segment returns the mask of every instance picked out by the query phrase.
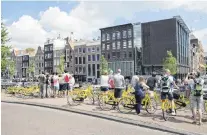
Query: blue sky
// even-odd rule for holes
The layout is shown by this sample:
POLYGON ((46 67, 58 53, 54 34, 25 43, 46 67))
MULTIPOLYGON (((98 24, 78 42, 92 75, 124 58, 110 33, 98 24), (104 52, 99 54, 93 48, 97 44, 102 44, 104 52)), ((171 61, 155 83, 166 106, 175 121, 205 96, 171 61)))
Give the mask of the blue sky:
POLYGON ((175 0, 174 2, 167 1, 161 2, 144 2, 140 1, 134 2, 120 2, 116 1, 112 2, 77 2, 79 1, 69 2, 60 1, 58 2, 54 1, 50 2, 39 2, 41 1, 33 2, 22 2, 2 1, 2 16, 7 26, 9 31, 12 38, 11 44, 18 48, 24 48, 31 45, 36 46, 43 45, 46 38, 50 38, 55 37, 59 34, 64 37, 64 36, 68 36, 70 32, 74 32, 75 38, 93 38, 99 35, 99 28, 114 25, 132 22, 144 22, 168 18, 179 15, 183 18, 189 28, 193 30, 195 35, 201 40, 203 44, 206 52, 207 50, 207 2, 196 2, 196 3, 185 1, 180 0, 180 1, 175 0))

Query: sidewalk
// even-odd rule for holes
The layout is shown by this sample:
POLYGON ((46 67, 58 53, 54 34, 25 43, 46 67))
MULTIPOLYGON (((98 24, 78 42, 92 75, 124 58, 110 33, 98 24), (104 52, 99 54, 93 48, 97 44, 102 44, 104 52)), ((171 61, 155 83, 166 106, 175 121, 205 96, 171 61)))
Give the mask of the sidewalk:
POLYGON ((191 124, 192 120, 190 111, 180 111, 180 109, 177 113, 177 116, 174 117, 169 119, 169 121, 164 121, 161 114, 161 110, 157 110, 155 114, 151 115, 147 114, 147 113, 144 109, 140 115, 136 115, 135 112, 135 111, 130 114, 124 114, 120 113, 116 110, 108 111, 101 111, 97 105, 89 105, 86 103, 82 104, 78 106, 69 106, 66 104, 66 100, 65 98, 61 98, 53 99, 54 98, 46 99, 22 99, 14 97, 12 97, 3 93, 1 93, 1 99, 7 101, 18 101, 41 103, 50 105, 54 105, 67 108, 73 109, 78 109, 84 111, 94 112, 94 113, 117 117, 125 119, 129 119, 147 124, 147 123, 156 125, 162 127, 167 127, 175 129, 174 130, 179 129, 177 130, 182 130, 195 133, 207 134, 207 123, 203 123, 203 125, 201 126, 191 124))

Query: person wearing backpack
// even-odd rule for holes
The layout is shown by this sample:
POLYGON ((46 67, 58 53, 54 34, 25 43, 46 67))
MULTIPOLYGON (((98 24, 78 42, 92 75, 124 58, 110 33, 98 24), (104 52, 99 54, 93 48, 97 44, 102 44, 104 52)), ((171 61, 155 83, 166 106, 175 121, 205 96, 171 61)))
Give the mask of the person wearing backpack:
POLYGON ((193 115, 193 124, 197 124, 196 119, 196 114, 198 110, 199 118, 199 125, 203 124, 202 123, 202 117, 203 101, 203 91, 204 81, 200 76, 200 72, 197 72, 196 76, 194 80, 194 88, 191 92, 191 104, 193 115))
POLYGON ((145 96, 145 92, 143 91, 146 91, 150 88, 146 85, 144 77, 140 76, 136 83, 135 88, 134 86, 135 92, 134 91, 136 102, 135 109, 137 114, 140 114, 142 100, 145 96))
POLYGON ((68 96, 68 91, 70 90, 69 81, 70 83, 71 76, 68 72, 68 71, 65 70, 64 72, 65 72, 63 75, 64 80, 63 89, 65 92, 65 98, 66 96, 67 94, 68 96))
POLYGON ((162 78, 161 79, 161 100, 166 100, 167 96, 168 98, 171 102, 172 110, 172 115, 176 115, 175 112, 173 96, 173 86, 177 88, 178 90, 179 88, 175 83, 173 76, 172 77, 169 69, 165 69, 165 72, 162 78))

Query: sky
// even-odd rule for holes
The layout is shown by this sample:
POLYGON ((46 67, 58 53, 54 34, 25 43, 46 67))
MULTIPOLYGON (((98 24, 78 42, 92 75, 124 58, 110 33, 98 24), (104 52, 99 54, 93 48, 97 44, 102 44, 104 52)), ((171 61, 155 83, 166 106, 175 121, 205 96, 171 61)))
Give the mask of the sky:
POLYGON ((72 31, 74 34, 74 38, 79 39, 90 39, 97 38, 100 34, 100 28, 128 23, 143 22, 172 18, 174 16, 180 15, 193 33, 202 43, 206 52, 207 52, 207 1, 189 1, 185 0, 163 1, 147 1, 149 0, 141 1, 95 1, 44 1, 46 2, 38 1, 24 1, 20 2, 8 1, 2 1, 1 5, 1 9, 3 21, 7 27, 11 40, 9 44, 16 48, 21 49, 29 47, 37 48, 39 46, 43 46, 47 38, 56 38, 60 34, 61 37, 68 37, 72 31))

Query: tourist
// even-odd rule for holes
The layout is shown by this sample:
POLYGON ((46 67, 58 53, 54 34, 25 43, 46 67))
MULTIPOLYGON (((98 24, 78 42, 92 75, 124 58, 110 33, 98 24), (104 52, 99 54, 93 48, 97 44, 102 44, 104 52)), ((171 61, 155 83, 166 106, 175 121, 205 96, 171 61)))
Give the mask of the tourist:
POLYGON ((46 96, 48 99, 51 95, 51 86, 50 88, 51 84, 50 77, 48 73, 46 76, 46 96))
POLYGON ((133 76, 131 82, 132 87, 134 88, 139 80, 138 73, 137 71, 134 76, 133 74, 133 76))
POLYGON ((171 73, 169 69, 166 69, 164 74, 161 80, 161 100, 165 100, 168 96, 168 98, 171 102, 172 110, 172 115, 176 115, 175 112, 175 107, 173 97, 173 86, 177 88, 179 91, 179 87, 175 84, 173 76, 171 76, 171 73))
POLYGON ((114 88, 115 86, 114 85, 113 72, 113 70, 110 70, 109 75, 109 90, 115 89, 114 88))
POLYGON ((201 125, 202 123, 202 117, 203 101, 203 91, 204 81, 200 76, 200 72, 197 72, 194 82, 195 83, 193 91, 191 93, 191 105, 193 113, 193 120, 194 118, 193 124, 194 124, 198 123, 196 121, 196 116, 198 110, 199 118, 199 123, 197 124, 201 125))
POLYGON ((65 82, 64 81, 63 75, 61 74, 59 74, 59 90, 58 94, 60 98, 61 96, 62 91, 63 93, 64 88, 63 87, 65 86, 63 86, 65 82))
POLYGON ((69 84, 69 90, 72 91, 75 84, 75 80, 73 74, 71 74, 71 78, 69 84))
POLYGON ((59 80, 58 73, 56 72, 53 77, 54 85, 54 97, 57 98, 57 94, 58 94, 60 88, 59 84, 59 80))
POLYGON ((45 97, 45 85, 46 79, 44 71, 43 70, 42 74, 39 75, 39 81, 40 93, 40 97, 43 98, 45 97))
POLYGON ((135 90, 135 96, 136 102, 135 109, 137 114, 139 114, 140 113, 142 100, 143 99, 145 94, 144 91, 147 91, 149 88, 149 86, 147 86, 145 81, 144 77, 140 76, 134 88, 135 90))
POLYGON ((104 92, 108 91, 109 89, 109 77, 107 73, 107 71, 104 71, 103 75, 101 75, 100 80, 100 90, 104 92))
POLYGON ((114 86, 115 84, 114 96, 115 98, 120 99, 122 95, 122 92, 125 86, 125 82, 124 77, 125 76, 121 75, 121 69, 119 69, 118 68, 117 73, 118 74, 114 75, 114 86))
POLYGON ((150 97, 154 97, 154 91, 157 86, 157 82, 158 82, 156 77, 156 73, 153 72, 151 78, 150 76, 147 80, 147 86, 149 86, 149 91, 148 92, 150 95, 150 97))
POLYGON ((67 94, 68 96, 68 92, 70 88, 69 89, 69 84, 71 77, 67 70, 65 70, 63 75, 64 81, 62 88, 62 89, 64 92, 65 98, 66 96, 67 94))

